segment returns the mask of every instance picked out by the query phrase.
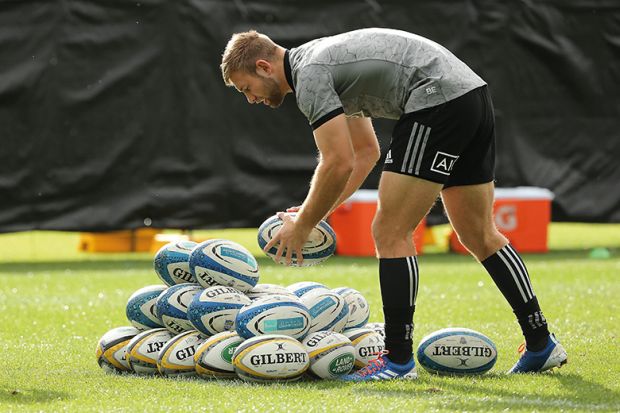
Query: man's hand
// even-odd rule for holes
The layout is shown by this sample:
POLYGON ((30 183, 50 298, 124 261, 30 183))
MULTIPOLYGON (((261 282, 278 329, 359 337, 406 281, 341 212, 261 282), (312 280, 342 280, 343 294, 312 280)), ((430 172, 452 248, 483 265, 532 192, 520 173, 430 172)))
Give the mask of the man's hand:
POLYGON ((303 262, 302 249, 307 240, 312 228, 306 229, 296 223, 291 216, 283 212, 276 213, 277 215, 284 223, 278 232, 267 244, 264 248, 264 251, 268 251, 277 244, 279 243, 277 251, 274 259, 277 263, 281 262, 282 255, 286 251, 285 259, 286 265, 291 266, 292 262, 293 252, 295 252, 297 260, 297 266, 301 266, 303 262))
POLYGON ((286 209, 286 212, 290 213, 294 213, 298 212, 301 208, 301 206, 294 206, 286 209))

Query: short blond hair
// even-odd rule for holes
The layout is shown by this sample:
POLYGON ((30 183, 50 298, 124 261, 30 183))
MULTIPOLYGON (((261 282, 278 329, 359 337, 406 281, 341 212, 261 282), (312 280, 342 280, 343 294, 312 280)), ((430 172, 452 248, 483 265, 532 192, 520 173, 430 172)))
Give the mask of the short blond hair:
POLYGON ((268 37, 251 29, 250 31, 239 33, 235 33, 228 42, 222 56, 222 62, 220 66, 225 84, 229 86, 233 86, 230 77, 232 74, 239 71, 251 74, 256 74, 256 68, 255 64, 257 60, 262 59, 272 62, 276 55, 277 45, 268 37))

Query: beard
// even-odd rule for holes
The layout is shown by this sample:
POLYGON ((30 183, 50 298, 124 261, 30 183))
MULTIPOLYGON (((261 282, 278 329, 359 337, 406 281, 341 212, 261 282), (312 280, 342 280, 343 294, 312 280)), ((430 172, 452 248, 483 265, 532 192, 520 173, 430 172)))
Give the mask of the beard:
POLYGON ((284 99, 284 95, 281 93, 280 88, 276 81, 270 78, 263 79, 263 84, 265 88, 266 92, 266 100, 268 100, 270 107, 275 108, 279 107, 282 103, 284 99))

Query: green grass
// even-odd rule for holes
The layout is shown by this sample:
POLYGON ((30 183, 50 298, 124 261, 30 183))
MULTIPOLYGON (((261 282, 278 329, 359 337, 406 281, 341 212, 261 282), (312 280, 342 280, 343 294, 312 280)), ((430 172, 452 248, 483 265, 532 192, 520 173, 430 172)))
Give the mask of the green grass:
MULTIPOLYGON (((620 411, 620 350, 618 346, 620 299, 620 225, 552 224, 550 231, 550 254, 525 256, 535 289, 549 323, 569 352, 569 364, 552 374, 511 377, 503 374, 518 357, 516 349, 522 338, 511 311, 481 266, 468 257, 440 253, 444 246, 429 248, 420 260, 421 280, 416 317, 415 343, 428 332, 451 326, 465 326, 485 333, 498 345, 499 359, 492 372, 476 377, 435 377, 421 370, 418 381, 358 384, 331 382, 305 382, 283 385, 252 385, 238 381, 222 382, 105 375, 97 366, 94 354, 96 342, 110 328, 127 324, 123 310, 130 293, 143 286, 160 283, 152 268, 152 254, 89 254, 77 252, 78 234, 38 232, 0 235, 0 411, 29 411, 242 411, 246 412, 380 411, 607 411, 620 411), (595 260, 588 256, 592 247, 608 247, 612 258, 595 260)), ((261 282, 288 284, 303 280, 316 280, 332 287, 350 285, 365 294, 371 305, 371 320, 382 320, 375 259, 334 257, 320 267, 299 269, 280 267, 261 257, 261 282)), ((252 229, 205 233, 201 236, 223 236, 243 243, 259 256, 252 229)))

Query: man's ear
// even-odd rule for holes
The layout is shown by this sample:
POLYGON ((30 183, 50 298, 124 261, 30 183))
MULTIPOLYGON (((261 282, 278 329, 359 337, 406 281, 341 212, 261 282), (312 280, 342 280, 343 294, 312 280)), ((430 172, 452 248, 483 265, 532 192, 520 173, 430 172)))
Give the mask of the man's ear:
POLYGON ((256 61, 256 73, 264 77, 267 77, 271 75, 273 71, 273 67, 272 67, 271 63, 266 60, 262 59, 260 59, 256 61))

